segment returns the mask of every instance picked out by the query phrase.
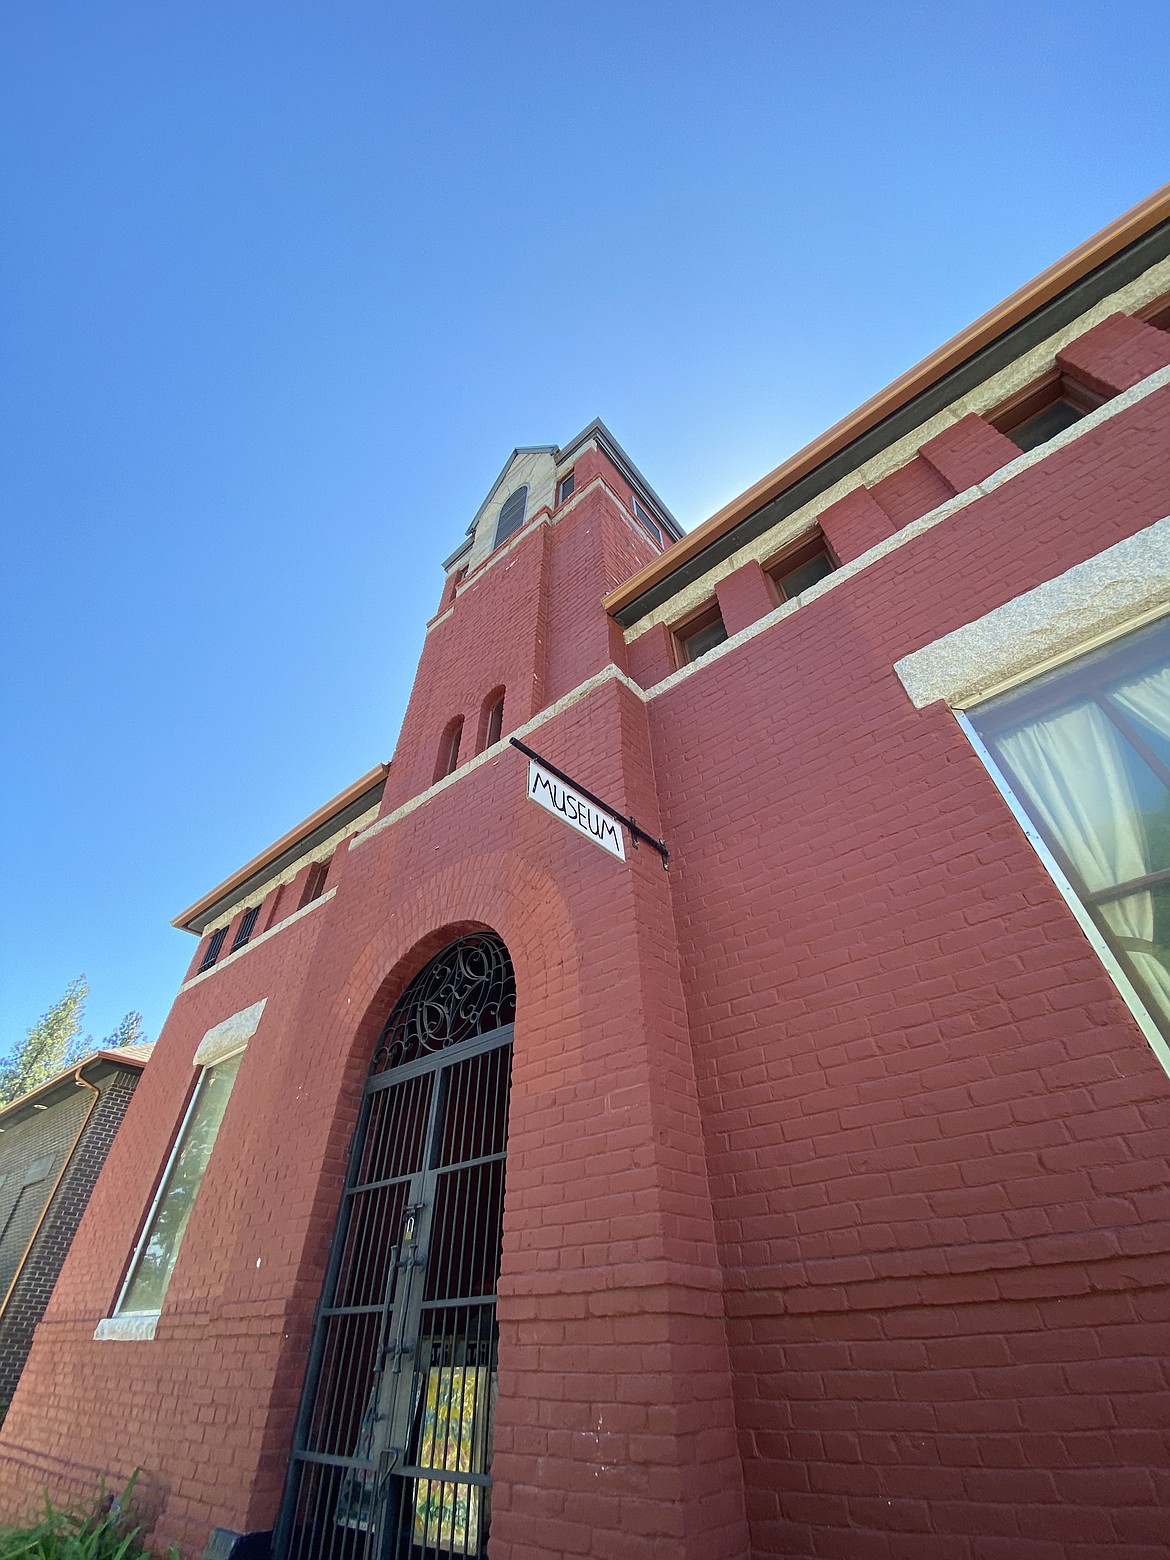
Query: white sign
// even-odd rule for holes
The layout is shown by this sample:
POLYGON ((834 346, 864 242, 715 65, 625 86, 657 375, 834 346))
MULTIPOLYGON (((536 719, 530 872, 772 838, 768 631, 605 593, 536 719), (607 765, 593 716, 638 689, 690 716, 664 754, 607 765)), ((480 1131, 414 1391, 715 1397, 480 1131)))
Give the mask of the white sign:
POLYGON ((596 807, 574 789, 558 779, 533 760, 529 762, 527 796, 547 811, 560 817, 571 827, 596 843, 609 853, 621 860, 626 860, 621 826, 609 815, 596 807))

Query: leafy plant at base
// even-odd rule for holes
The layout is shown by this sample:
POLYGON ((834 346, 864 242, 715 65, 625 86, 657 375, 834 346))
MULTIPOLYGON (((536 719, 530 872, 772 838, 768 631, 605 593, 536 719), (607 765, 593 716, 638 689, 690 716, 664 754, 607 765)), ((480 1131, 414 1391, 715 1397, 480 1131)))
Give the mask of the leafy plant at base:
MULTIPOLYGON (((0 1560, 150 1560, 151 1552, 138 1542, 139 1527, 128 1528, 127 1506, 137 1477, 137 1471, 131 1478, 120 1496, 113 1499, 103 1496, 92 1509, 55 1508, 46 1492, 44 1517, 32 1527, 0 1530, 0 1560)), ((180 1560, 173 1548, 169 1553, 171 1560, 180 1560)))

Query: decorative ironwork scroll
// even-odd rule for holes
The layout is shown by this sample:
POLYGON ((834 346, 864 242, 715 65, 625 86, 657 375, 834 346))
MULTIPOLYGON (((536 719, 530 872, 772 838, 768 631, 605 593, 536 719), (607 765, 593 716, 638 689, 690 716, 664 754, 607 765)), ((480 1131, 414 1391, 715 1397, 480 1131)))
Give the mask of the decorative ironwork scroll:
POLYGON ((515 976, 505 944, 491 932, 472 933, 448 946, 416 975, 395 1005, 374 1052, 371 1065, 372 1076, 512 1023, 515 1015, 515 976))

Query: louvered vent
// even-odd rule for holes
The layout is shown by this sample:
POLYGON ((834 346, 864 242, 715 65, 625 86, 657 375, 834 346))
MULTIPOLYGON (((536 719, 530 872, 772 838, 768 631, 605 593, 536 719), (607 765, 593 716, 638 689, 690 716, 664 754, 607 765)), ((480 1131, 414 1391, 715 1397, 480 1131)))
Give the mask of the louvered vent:
POLYGON ((502 507, 496 529, 494 547, 498 547, 519 529, 524 521, 528 491, 528 486, 524 485, 511 494, 502 507))

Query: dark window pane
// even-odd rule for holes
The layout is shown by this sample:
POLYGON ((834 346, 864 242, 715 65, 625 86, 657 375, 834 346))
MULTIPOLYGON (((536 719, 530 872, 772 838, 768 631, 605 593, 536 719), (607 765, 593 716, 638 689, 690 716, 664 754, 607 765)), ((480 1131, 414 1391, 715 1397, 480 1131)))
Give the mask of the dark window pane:
POLYGON ((715 622, 687 637, 682 641, 687 661, 692 663, 727 639, 727 631, 721 619, 717 619, 715 622))
POLYGON ((521 527, 525 514, 528 487, 526 485, 517 489, 505 502, 500 512, 493 546, 498 547, 521 527))
POLYGON ((223 927, 214 932, 210 938, 205 952, 199 966, 200 973, 214 966, 221 950, 226 936, 227 927, 223 927))
POLYGON ((822 553, 789 573, 778 575, 776 582, 786 599, 791 599, 832 572, 832 566, 827 556, 822 553))
POLYGON ((231 945, 233 952, 247 944, 251 938, 259 913, 260 906, 255 906, 246 911, 231 945))
POLYGON ((1080 420, 1085 415, 1065 399, 1059 399, 1008 432, 1007 436, 1024 452, 1040 446, 1080 420))
POLYGON ((662 542, 662 534, 659 527, 635 495, 632 500, 634 514, 644 528, 660 546, 662 542))
POLYGON ((323 894, 330 866, 331 858, 325 861, 314 864, 311 868, 306 880, 301 903, 302 907, 319 898, 323 894))
POLYGON ((485 747, 491 746, 500 740, 502 731, 503 699, 499 698, 492 707, 488 716, 485 738, 485 747))
POLYGON ((566 500, 573 494, 575 486, 575 473, 570 471, 561 481, 559 487, 559 497, 558 501, 562 503, 566 500))

